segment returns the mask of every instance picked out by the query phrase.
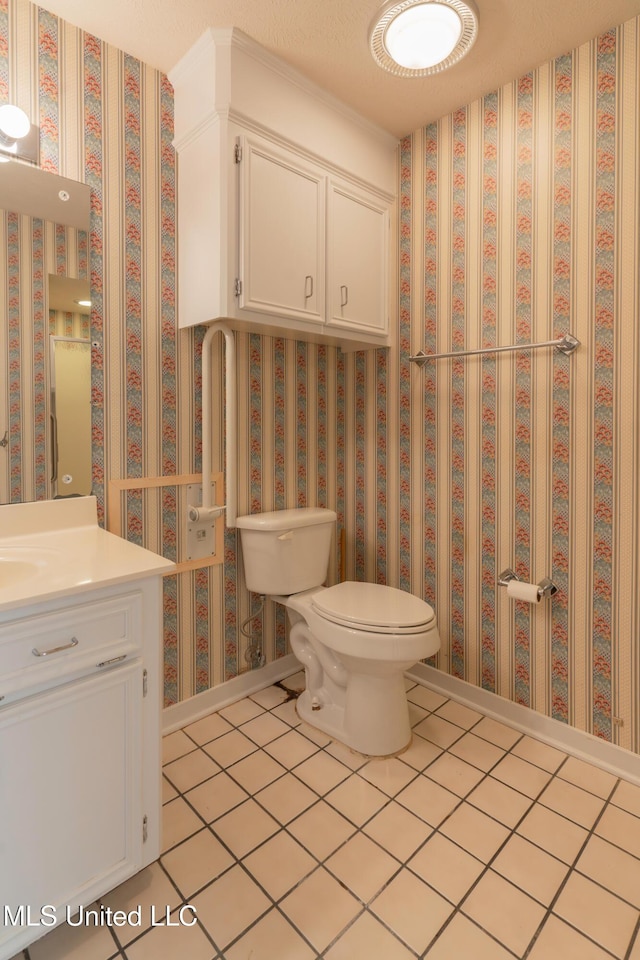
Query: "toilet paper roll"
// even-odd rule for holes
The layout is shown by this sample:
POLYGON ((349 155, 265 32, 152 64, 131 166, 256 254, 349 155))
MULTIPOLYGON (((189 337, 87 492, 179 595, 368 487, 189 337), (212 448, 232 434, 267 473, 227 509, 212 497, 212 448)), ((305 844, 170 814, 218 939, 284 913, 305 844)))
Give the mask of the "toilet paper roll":
POLYGON ((507 583, 507 595, 513 599, 521 600, 530 603, 536 603, 540 602, 540 597, 538 585, 514 579, 507 583))

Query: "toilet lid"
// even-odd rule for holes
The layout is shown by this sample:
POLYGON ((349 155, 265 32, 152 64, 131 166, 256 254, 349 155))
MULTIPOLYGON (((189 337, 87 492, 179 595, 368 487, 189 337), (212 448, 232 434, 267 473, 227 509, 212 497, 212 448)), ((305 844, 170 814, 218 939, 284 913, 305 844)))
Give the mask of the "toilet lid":
POLYGON ((357 629, 364 629, 376 632, 411 632, 423 628, 435 620, 435 613, 431 606, 419 598, 405 591, 379 584, 346 581, 314 594, 312 605, 320 615, 334 622, 357 629))

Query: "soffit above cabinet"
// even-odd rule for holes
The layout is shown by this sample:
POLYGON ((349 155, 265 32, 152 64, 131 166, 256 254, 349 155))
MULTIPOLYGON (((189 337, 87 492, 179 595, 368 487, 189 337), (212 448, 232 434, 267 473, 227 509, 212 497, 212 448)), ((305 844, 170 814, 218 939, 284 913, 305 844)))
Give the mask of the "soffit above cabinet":
POLYGON ((206 124, 215 118, 222 124, 229 120, 240 122, 246 127, 296 145, 298 149, 334 167, 336 172, 351 174, 393 197, 396 189, 396 161, 397 139, 361 116, 260 46, 236 27, 222 30, 208 29, 169 74, 175 95, 175 145, 178 150, 206 124))

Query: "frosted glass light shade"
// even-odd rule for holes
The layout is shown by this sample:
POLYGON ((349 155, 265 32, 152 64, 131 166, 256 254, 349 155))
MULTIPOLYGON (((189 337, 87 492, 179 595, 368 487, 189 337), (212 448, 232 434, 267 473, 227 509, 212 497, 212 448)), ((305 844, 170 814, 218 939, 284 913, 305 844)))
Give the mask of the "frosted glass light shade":
POLYGON ((454 9, 444 4, 433 2, 420 4, 408 8, 393 19, 386 30, 384 42, 388 52, 395 61, 402 66, 414 69, 423 69, 435 65, 448 57, 456 46, 462 31, 462 22, 454 9))
POLYGON ((372 55, 379 65, 390 72, 400 76, 419 77, 438 72, 451 66, 464 56, 475 42, 478 24, 476 12, 471 0, 391 0, 385 4, 371 27, 369 39, 372 55))
POLYGON ((11 104, 5 104, 0 107, 0 132, 7 140, 16 141, 26 136, 29 132, 31 128, 31 123, 26 113, 18 107, 11 104))

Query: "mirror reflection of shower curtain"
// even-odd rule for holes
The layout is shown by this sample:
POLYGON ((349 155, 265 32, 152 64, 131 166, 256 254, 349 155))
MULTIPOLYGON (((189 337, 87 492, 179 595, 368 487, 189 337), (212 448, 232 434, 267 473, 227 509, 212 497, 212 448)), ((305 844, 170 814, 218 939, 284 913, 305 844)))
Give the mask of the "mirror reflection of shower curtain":
POLYGON ((51 394, 52 496, 57 497, 91 494, 91 345, 89 340, 76 338, 51 336, 51 394))

